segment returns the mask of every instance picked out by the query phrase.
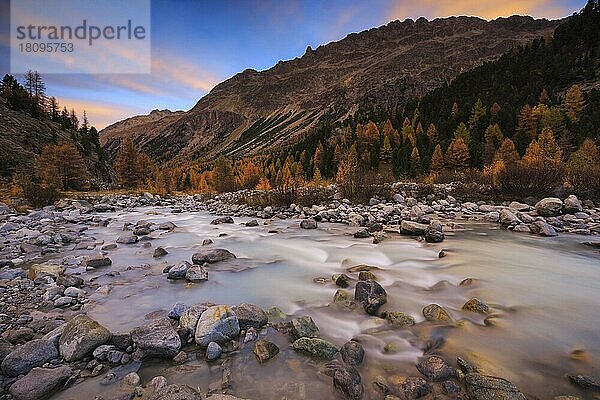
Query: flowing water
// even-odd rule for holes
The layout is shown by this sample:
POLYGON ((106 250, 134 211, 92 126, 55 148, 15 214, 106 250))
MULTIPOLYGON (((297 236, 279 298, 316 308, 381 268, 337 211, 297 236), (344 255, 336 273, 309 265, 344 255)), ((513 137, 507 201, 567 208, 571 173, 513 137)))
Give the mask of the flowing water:
MULTIPOLYGON (((140 245, 121 245, 108 255, 114 261, 109 270, 121 272, 115 277, 105 276, 107 269, 85 273, 97 277, 96 283, 113 286, 109 295, 93 294, 88 314, 113 331, 126 331, 145 322, 145 315, 157 310, 168 310, 177 301, 190 305, 208 301, 219 304, 253 303, 265 308, 276 306, 289 315, 310 315, 320 328, 322 337, 340 346, 350 339, 357 338, 366 349, 366 359, 361 370, 367 398, 378 398, 372 384, 376 375, 420 375, 414 366, 429 338, 442 338, 446 341, 439 351, 451 361, 458 355, 479 365, 489 373, 509 379, 525 392, 529 399, 551 399, 557 395, 576 394, 589 399, 570 384, 563 375, 576 372, 600 378, 600 253, 579 244, 586 238, 564 235, 553 240, 507 232, 488 225, 467 225, 468 229, 449 235, 444 243, 437 245, 424 244, 398 235, 375 246, 369 239, 355 239, 350 234, 355 229, 335 224, 320 224, 317 230, 299 230, 297 220, 273 220, 269 226, 247 227, 240 224, 250 218, 236 218, 236 224, 209 225, 213 217, 204 213, 170 214, 168 209, 138 209, 132 212, 113 213, 109 227, 91 227, 87 234, 111 244, 121 232, 122 224, 142 219, 152 222, 172 221, 179 227, 173 232, 155 231, 150 249, 140 245), (437 303, 448 309, 457 323, 452 328, 423 323, 404 330, 390 328, 384 320, 366 315, 361 309, 351 311, 330 303, 337 288, 330 277, 358 264, 377 266, 374 274, 388 293, 388 303, 382 308, 410 313, 419 323, 424 320, 421 311, 426 304, 437 303), (208 282, 197 284, 168 281, 162 271, 166 265, 189 259, 207 237, 214 241, 213 247, 224 247, 237 255, 238 259, 210 265, 208 282), (490 303, 495 317, 495 326, 486 326, 481 315, 461 311, 461 306, 473 296, 490 303), (163 246, 170 253, 159 261, 151 256, 156 246, 163 246), (471 286, 457 286, 466 277, 476 278, 471 286), (584 356, 574 360, 570 353, 575 350, 584 350, 584 356), (384 346, 394 342, 396 352, 384 352, 384 346), (447 257, 437 258, 441 248, 447 249, 447 257), (327 277, 326 283, 315 283, 317 277, 327 277)), ((252 344, 243 345, 231 360, 232 390, 237 396, 255 399, 335 399, 330 378, 319 372, 324 364, 292 352, 289 339, 270 328, 266 336, 280 346, 281 354, 263 365, 258 364, 251 351, 252 344)), ((161 373, 172 383, 185 383, 205 391, 221 382, 220 365, 207 363, 199 351, 194 359, 182 366, 174 366, 169 362, 144 362, 139 371, 143 383, 161 373)), ((88 398, 112 387, 100 386, 98 376, 52 397, 60 400, 88 398)))

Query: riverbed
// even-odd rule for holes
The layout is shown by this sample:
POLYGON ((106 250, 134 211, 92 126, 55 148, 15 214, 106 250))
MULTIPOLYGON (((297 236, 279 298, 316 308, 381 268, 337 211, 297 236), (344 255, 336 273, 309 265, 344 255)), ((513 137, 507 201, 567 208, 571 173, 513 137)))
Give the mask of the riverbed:
MULTIPOLYGON (((112 260, 112 267, 82 273, 96 282, 111 289, 109 294, 93 293, 85 308, 88 314, 112 331, 127 331, 146 322, 147 315, 158 310, 168 311, 176 301, 190 305, 203 302, 234 305, 244 302, 258 305, 266 309, 276 306, 289 316, 310 315, 319 327, 322 337, 339 346, 354 338, 365 347, 366 359, 360 370, 365 388, 365 398, 380 398, 372 383, 377 376, 420 375, 414 365, 430 342, 443 343, 438 351, 450 361, 460 356, 478 365, 490 374, 509 379, 531 399, 551 399, 555 396, 571 394, 591 399, 571 385, 563 375, 571 372, 600 377, 600 253, 579 243, 590 239, 574 235, 546 238, 508 232, 493 225, 462 223, 466 229, 448 232, 443 243, 432 245, 394 234, 380 244, 373 244, 371 239, 356 239, 351 235, 358 229, 338 224, 320 224, 317 230, 299 230, 299 220, 273 220, 255 227, 243 226, 250 218, 235 218, 235 224, 210 225, 213 215, 206 213, 171 214, 169 208, 141 208, 103 215, 112 219, 108 227, 94 226, 85 233, 101 243, 113 243, 120 234, 124 223, 145 220, 155 223, 171 221, 178 226, 174 231, 153 231, 150 247, 143 247, 143 241, 132 245, 120 245, 107 253, 112 260), (360 307, 353 311, 332 303, 337 288, 331 275, 346 273, 356 280, 357 274, 348 273, 348 268, 362 264, 377 267, 372 271, 388 294, 388 302, 381 310, 401 311, 413 316, 418 324, 408 329, 394 329, 385 320, 365 314, 360 307), (194 284, 167 280, 163 270, 167 265, 190 259, 205 239, 212 239, 211 247, 227 249, 237 255, 237 259, 210 265, 208 282, 194 284), (431 303, 439 304, 448 310, 455 322, 449 327, 424 322, 422 308, 431 303), (484 301, 492 308, 492 318, 461 310, 462 305, 473 296, 484 301), (153 251, 159 245, 170 253, 161 259, 153 258, 153 251), (458 285, 466 278, 473 278, 472 285, 458 285), (447 257, 437 257, 443 248, 447 257)), ((321 373, 323 363, 293 352, 288 338, 271 328, 261 333, 280 347, 280 354, 265 364, 257 363, 249 343, 231 356, 232 391, 236 396, 253 399, 322 399, 335 398, 330 378, 321 373)), ((144 362, 138 371, 144 382, 157 375, 164 375, 170 383, 185 383, 206 391, 222 379, 219 365, 207 363, 199 351, 197 357, 178 367, 168 362, 144 362)), ((100 385, 101 376, 86 381, 52 397, 59 400, 89 398, 114 388, 100 385)))

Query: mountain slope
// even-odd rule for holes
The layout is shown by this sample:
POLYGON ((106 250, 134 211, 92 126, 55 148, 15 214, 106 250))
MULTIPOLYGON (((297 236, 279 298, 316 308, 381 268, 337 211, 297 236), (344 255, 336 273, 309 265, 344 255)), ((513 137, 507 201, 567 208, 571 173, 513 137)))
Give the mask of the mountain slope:
POLYGON ((392 22, 384 26, 348 36, 344 39, 313 50, 309 48, 301 58, 279 63, 269 70, 258 72, 250 69, 236 75, 218 85, 189 111, 156 119, 153 115, 137 117, 126 126, 119 123, 106 128, 100 133, 105 150, 114 154, 124 137, 132 137, 152 158, 165 160, 180 157, 209 157, 221 152, 233 156, 258 153, 279 144, 292 142, 312 127, 326 114, 341 117, 367 106, 396 106, 449 82, 459 74, 500 56, 516 46, 551 33, 559 21, 535 20, 530 17, 513 16, 488 22, 478 18, 468 17, 455 17, 428 21, 423 18, 416 21, 392 22))

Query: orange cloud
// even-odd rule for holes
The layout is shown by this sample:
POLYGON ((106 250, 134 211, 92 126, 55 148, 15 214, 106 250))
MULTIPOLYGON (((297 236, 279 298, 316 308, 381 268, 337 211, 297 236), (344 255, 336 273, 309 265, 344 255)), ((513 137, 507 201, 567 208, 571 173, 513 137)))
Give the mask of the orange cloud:
POLYGON ((81 122, 84 109, 91 124, 100 130, 116 121, 124 119, 137 114, 141 114, 145 112, 144 110, 133 107, 97 101, 84 100, 71 98, 60 98, 58 100, 61 107, 66 106, 69 110, 74 109, 81 122))
POLYGON ((568 15, 571 11, 564 4, 560 5, 556 4, 551 0, 490 0, 486 1, 476 0, 423 0, 416 2, 396 1, 388 14, 390 20, 410 18, 416 18, 423 16, 428 18, 445 17, 455 15, 460 15, 477 16, 488 20, 500 17, 507 17, 513 15, 531 15, 535 17, 558 18, 568 15))

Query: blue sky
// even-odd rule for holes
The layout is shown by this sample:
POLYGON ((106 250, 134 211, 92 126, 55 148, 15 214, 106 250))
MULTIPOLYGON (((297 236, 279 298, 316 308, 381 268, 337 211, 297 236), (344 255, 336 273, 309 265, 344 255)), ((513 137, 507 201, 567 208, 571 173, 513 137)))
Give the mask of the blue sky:
MULTIPOLYGON (((579 10, 585 5, 585 0, 487 0, 421 0, 417 5, 412 0, 279 0, 224 0, 220 1, 198 0, 152 0, 152 75, 74 75, 58 74, 45 76, 48 93, 57 97, 61 103, 75 108, 80 113, 86 108, 91 122, 100 127, 135 114, 144 114, 154 109, 189 109, 217 83, 247 68, 261 70, 269 68, 279 61, 300 57, 309 45, 314 47, 344 38, 347 34, 383 25, 392 20, 424 16, 430 19, 453 15, 475 15, 488 19, 515 14, 527 14, 537 17, 560 18, 579 10)), ((6 38, 6 0, 0 0, 0 11, 3 17, 1 36, 6 38)), ((8 72, 8 64, 5 59, 0 68, 2 74, 8 72)), ((4 39, 0 44, 3 55, 7 54, 7 43, 4 39)))

